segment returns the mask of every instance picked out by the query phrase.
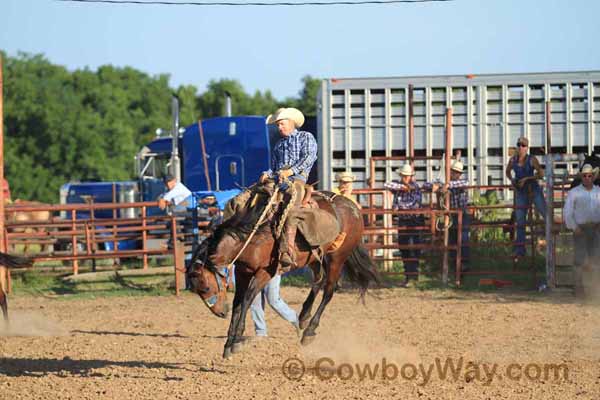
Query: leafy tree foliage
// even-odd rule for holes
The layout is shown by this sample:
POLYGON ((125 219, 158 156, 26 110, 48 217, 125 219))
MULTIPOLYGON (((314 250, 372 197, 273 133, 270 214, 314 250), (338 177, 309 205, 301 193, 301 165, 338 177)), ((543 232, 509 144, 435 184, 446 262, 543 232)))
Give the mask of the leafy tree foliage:
POLYGON ((87 69, 72 71, 51 63, 42 56, 21 53, 14 57, 3 55, 5 159, 5 175, 9 182, 13 198, 23 198, 56 203, 60 186, 68 181, 111 180, 126 180, 134 178, 133 159, 140 147, 151 140, 157 127, 169 128, 171 124, 171 95, 175 94, 180 100, 180 122, 183 127, 199 119, 225 115, 225 92, 232 97, 233 115, 266 115, 282 105, 299 107, 308 115, 315 115, 315 99, 320 80, 305 76, 302 81, 304 86, 298 99, 292 98, 279 103, 269 90, 247 94, 239 81, 228 79, 214 80, 210 82, 206 91, 199 94, 196 87, 189 85, 171 89, 168 75, 151 76, 130 67, 103 66, 94 71, 87 69))

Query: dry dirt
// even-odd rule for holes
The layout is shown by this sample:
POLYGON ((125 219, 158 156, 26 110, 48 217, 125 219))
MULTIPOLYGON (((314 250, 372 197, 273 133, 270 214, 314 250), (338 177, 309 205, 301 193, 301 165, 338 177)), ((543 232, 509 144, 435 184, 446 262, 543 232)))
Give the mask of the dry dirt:
MULTIPOLYGON (((320 399, 407 398, 431 399, 600 399, 600 306, 575 302, 570 294, 463 293, 406 289, 385 289, 372 292, 379 298, 369 297, 365 307, 358 303, 356 292, 337 293, 322 318, 316 342, 307 347, 301 347, 292 327, 268 309, 269 339, 251 340, 230 360, 220 359, 228 321, 214 318, 199 299, 188 293, 180 297, 127 297, 84 300, 49 299, 41 297, 11 297, 12 322, 9 328, 0 328, 0 399, 167 399, 320 399), (288 379, 281 368, 291 356, 307 366, 304 376, 298 379, 299 367, 286 369, 296 380, 288 379), (456 376, 441 377, 438 370, 447 360, 457 367, 463 363, 456 376), (543 375, 549 364, 561 365, 558 378, 543 375)), ((298 311, 308 289, 284 287, 281 295, 298 311)), ((253 337, 253 323, 248 318, 247 333, 253 337)))

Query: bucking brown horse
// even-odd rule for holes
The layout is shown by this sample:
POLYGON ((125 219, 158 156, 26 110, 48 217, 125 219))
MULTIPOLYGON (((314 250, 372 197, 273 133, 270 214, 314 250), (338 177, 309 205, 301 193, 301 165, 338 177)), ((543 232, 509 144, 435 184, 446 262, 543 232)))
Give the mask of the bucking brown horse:
MULTIPOLYGON (((238 212, 215 229, 212 237, 204 241, 193 254, 188 271, 188 278, 192 286, 192 290, 202 298, 213 314, 224 319, 229 313, 226 292, 229 267, 235 257, 235 292, 232 315, 223 354, 224 359, 241 349, 247 311, 254 298, 278 271, 278 248, 274 232, 276 211, 270 212, 268 208, 276 209, 269 194, 256 193, 249 197, 245 211, 238 212), (271 215, 261 222, 263 215, 271 215)), ((303 331, 301 342, 304 346, 313 340, 323 312, 333 296, 335 286, 344 267, 347 279, 358 286, 363 299, 370 282, 379 283, 374 265, 366 250, 361 244, 364 226, 359 210, 350 199, 327 192, 315 192, 313 198, 321 209, 334 216, 338 223, 343 242, 334 247, 331 242, 322 246, 322 264, 318 254, 298 232, 295 245, 297 264, 301 267, 307 264, 312 269, 314 280, 311 290, 303 305, 299 318, 300 327, 303 331), (321 288, 324 292, 322 301, 311 320, 311 312, 314 301, 321 288)))
POLYGON ((5 322, 8 322, 8 306, 7 295, 9 283, 8 280, 8 269, 15 268, 22 268, 31 267, 32 262, 31 259, 14 256, 0 252, 0 307, 2 310, 5 322))

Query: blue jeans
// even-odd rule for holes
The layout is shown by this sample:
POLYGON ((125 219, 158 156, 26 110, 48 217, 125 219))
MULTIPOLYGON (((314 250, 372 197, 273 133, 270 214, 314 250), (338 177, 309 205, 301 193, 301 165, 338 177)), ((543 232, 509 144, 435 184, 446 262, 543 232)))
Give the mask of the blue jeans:
MULTIPOLYGON (((419 258, 421 254, 421 249, 400 249, 403 261, 406 281, 407 280, 411 279, 418 280, 418 272, 419 258), (410 258, 414 259, 416 260, 406 260, 410 258)), ((399 245, 417 245, 421 244, 421 236, 420 231, 411 229, 399 230, 398 241, 399 245)), ((421 226, 425 223, 420 219, 415 220, 413 219, 407 220, 399 219, 399 226, 404 227, 412 227, 421 226)))
POLYGON ((532 198, 530 202, 528 190, 517 190, 514 192, 516 209, 515 208, 516 226, 516 243, 514 247, 514 256, 525 256, 526 252, 525 243, 525 231, 526 217, 528 210, 528 208, 532 203, 535 204, 536 210, 541 214, 544 219, 546 218, 546 204, 541 187, 535 186, 532 190, 532 198))
POLYGON ((265 306, 265 301, 285 320, 293 324, 298 324, 298 319, 297 314, 280 298, 280 289, 281 275, 278 274, 272 278, 263 289, 255 298, 250 307, 251 314, 255 327, 256 336, 267 336, 267 329, 264 310, 265 306))

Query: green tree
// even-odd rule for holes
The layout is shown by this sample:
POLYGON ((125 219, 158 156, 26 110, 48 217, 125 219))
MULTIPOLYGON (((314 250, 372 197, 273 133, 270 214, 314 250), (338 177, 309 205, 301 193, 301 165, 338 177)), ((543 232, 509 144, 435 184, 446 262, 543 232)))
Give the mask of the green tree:
POLYGON ((316 100, 317 94, 321 86, 321 80, 317 78, 313 78, 308 74, 301 79, 303 86, 299 93, 299 98, 290 98, 286 100, 290 105, 299 109, 306 115, 315 116, 317 115, 316 100))
POLYGON ((227 79, 211 80, 205 92, 198 94, 196 86, 184 85, 174 89, 169 86, 169 76, 165 74, 152 76, 130 67, 101 66, 95 71, 88 69, 69 71, 64 67, 53 64, 41 55, 32 55, 21 53, 14 57, 7 57, 3 52, 5 159, 5 175, 10 184, 13 197, 56 203, 60 186, 68 181, 113 180, 128 180, 134 178, 133 159, 139 148, 153 139, 156 127, 169 128, 171 124, 171 94, 180 98, 180 125, 186 126, 200 119, 225 115, 225 92, 232 96, 233 115, 267 115, 282 106, 296 106, 308 115, 316 115, 316 95, 321 81, 307 75, 302 80, 303 85, 298 98, 289 98, 280 103, 268 89, 248 94, 237 80, 227 79))

